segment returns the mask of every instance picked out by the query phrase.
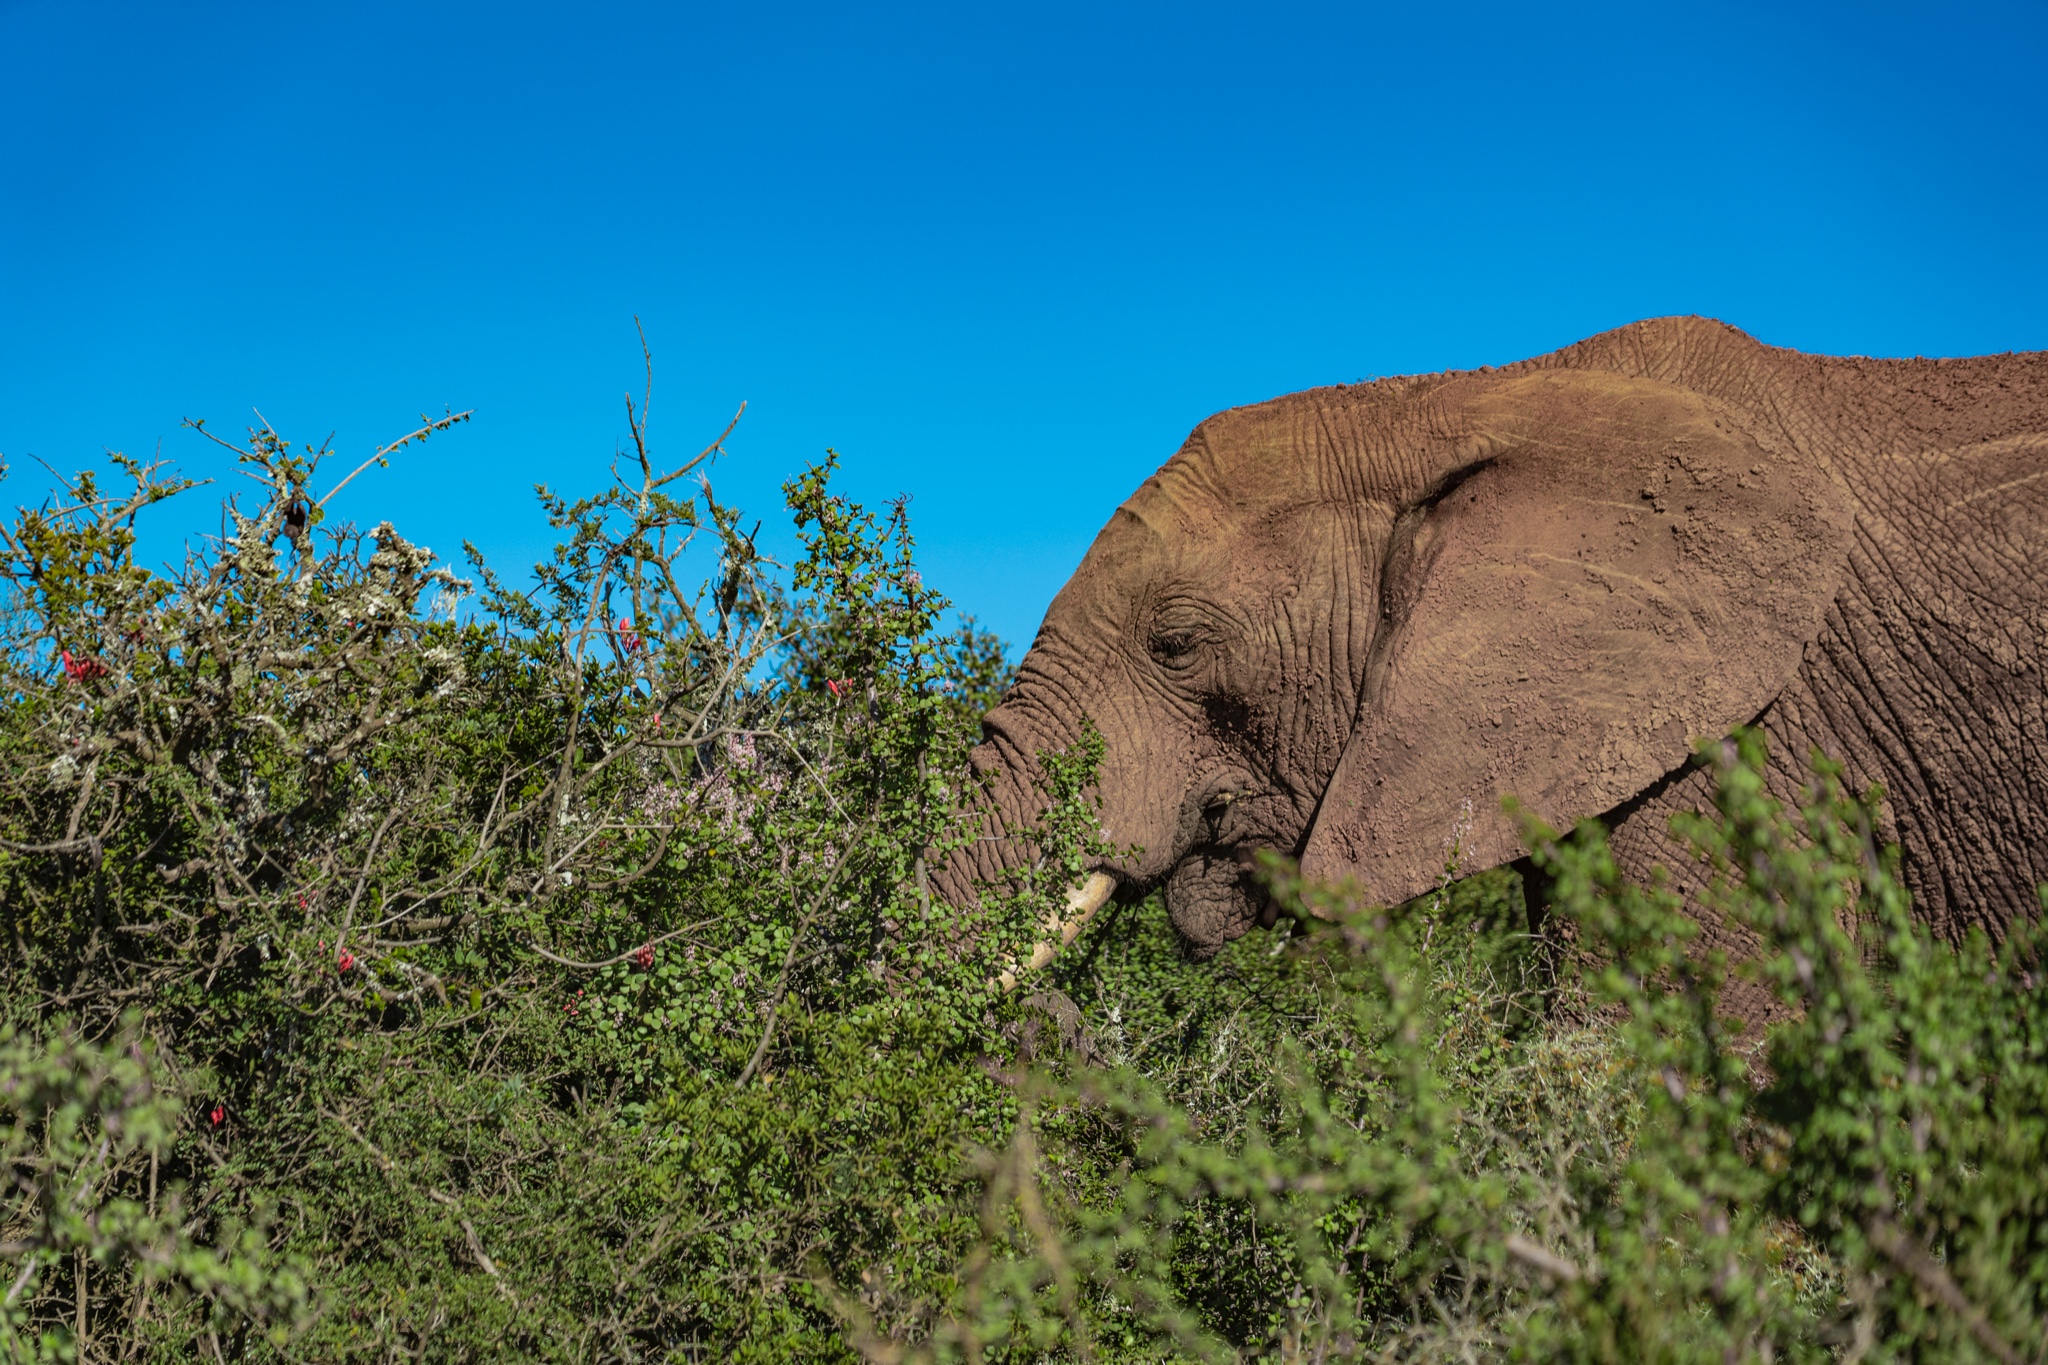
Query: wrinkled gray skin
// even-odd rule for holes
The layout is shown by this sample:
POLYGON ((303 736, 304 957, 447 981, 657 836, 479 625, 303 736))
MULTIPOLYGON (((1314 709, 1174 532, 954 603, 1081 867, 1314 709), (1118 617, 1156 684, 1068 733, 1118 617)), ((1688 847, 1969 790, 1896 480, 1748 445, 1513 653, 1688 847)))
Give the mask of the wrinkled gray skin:
POLYGON ((992 832, 1038 810, 1035 752, 1072 742, 1089 716, 1107 741, 1100 791, 1108 834, 1143 851, 1111 866, 1126 899, 1163 885, 1170 917, 1194 955, 1209 955, 1269 914, 1244 866, 1253 850, 1276 849, 1392 903, 1428 889, 1469 800, 1468 871, 1521 853, 1499 798, 1513 792, 1556 825, 1605 814, 1626 871, 1679 862, 1665 829, 1673 810, 1705 804, 1709 776, 1685 766, 1693 739, 1759 720, 1770 738, 1777 787, 1793 793, 1815 744, 1889 792, 1886 817, 1920 913, 1953 939, 1975 924, 2002 934, 2048 871, 2048 353, 1941 362, 1825 358, 1775 349, 1706 319, 1640 323, 1506 369, 1308 391, 1213 417, 1116 512, 1054 604, 972 761, 992 781, 984 810, 992 836, 950 860, 938 883, 956 901, 1024 856, 992 832))

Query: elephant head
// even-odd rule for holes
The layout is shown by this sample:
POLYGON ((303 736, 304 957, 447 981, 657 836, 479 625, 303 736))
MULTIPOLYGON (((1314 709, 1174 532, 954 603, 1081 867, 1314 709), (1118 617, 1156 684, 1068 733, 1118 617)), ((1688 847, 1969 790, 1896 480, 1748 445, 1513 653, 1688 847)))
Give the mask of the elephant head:
MULTIPOLYGON (((1618 806, 1688 761, 1694 739, 1752 720, 1793 674, 1839 582, 1851 518, 1826 470, 1782 445, 1741 409, 1684 385, 1604 370, 1530 366, 1314 390, 1215 415, 1115 513, 1050 608, 1009 695, 988 717, 974 766, 992 777, 990 815, 1027 821, 1036 807, 1034 751, 1070 743, 1088 717, 1106 740, 1099 790, 1106 833, 1139 851, 1102 867, 1130 895, 1163 886, 1168 912, 1192 954, 1209 955, 1263 917, 1250 859, 1262 848, 1296 856, 1310 876, 1354 878, 1365 895, 1390 903, 1424 892, 1442 873, 1448 837, 1463 819, 1466 866, 1493 866, 1522 852, 1500 797, 1510 794, 1560 828, 1618 806)), ((998 873, 1019 850, 991 838, 954 857, 949 890, 998 873)))

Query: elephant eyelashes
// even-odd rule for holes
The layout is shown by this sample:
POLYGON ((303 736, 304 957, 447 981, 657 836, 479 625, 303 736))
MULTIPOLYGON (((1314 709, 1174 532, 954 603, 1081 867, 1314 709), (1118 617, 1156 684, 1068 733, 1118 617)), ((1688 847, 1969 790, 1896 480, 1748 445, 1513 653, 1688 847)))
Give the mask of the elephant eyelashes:
POLYGON ((1151 641, 1151 651, 1156 658, 1169 665, 1185 663, 1192 659, 1202 641, 1196 632, 1183 630, 1156 632, 1151 641))

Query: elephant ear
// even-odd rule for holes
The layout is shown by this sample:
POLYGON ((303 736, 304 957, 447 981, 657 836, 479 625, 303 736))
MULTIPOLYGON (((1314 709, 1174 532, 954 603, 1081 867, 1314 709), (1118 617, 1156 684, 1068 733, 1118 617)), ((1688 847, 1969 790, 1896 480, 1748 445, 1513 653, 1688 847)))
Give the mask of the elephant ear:
POLYGON ((1360 713, 1303 848, 1303 871, 1326 880, 1350 875, 1371 898, 1390 904, 1421 894, 1440 879, 1455 831, 1463 868, 1482 869, 1519 856, 1522 844, 1500 804, 1510 794, 1557 828, 1612 810, 1686 762, 1693 743, 1754 719, 1793 676, 1842 580, 1852 519, 1842 495, 1812 460, 1762 447, 1732 410, 1681 387, 1601 372, 1544 371, 1439 390, 1461 438, 1438 484, 1399 513, 1381 576, 1381 618, 1369 658, 1360 713))

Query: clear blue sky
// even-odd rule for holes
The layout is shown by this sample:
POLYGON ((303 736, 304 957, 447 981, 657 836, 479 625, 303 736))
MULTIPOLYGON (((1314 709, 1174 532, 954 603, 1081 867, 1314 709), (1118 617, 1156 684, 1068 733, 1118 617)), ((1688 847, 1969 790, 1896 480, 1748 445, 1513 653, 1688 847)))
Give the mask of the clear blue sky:
POLYGON ((1704 312, 1799 349, 1893 355, 2048 349, 2048 6, 2010 5, 930 5, 127 4, 0 0, 0 452, 16 470, 0 500, 35 494, 34 456, 75 468, 108 447, 173 455, 193 474, 229 473, 180 417, 235 432, 258 406, 285 432, 363 454, 425 410, 475 408, 476 422, 352 486, 343 509, 452 553, 467 535, 505 569, 531 564, 547 541, 528 486, 592 487, 624 429, 621 394, 640 383, 635 313, 656 347, 655 439, 672 454, 696 448, 744 398, 751 404, 715 484, 781 528, 774 487, 831 444, 843 452, 857 496, 911 493, 930 579, 1021 647, 1109 511, 1210 411, 1317 384, 1514 360, 1645 315, 1704 312))

